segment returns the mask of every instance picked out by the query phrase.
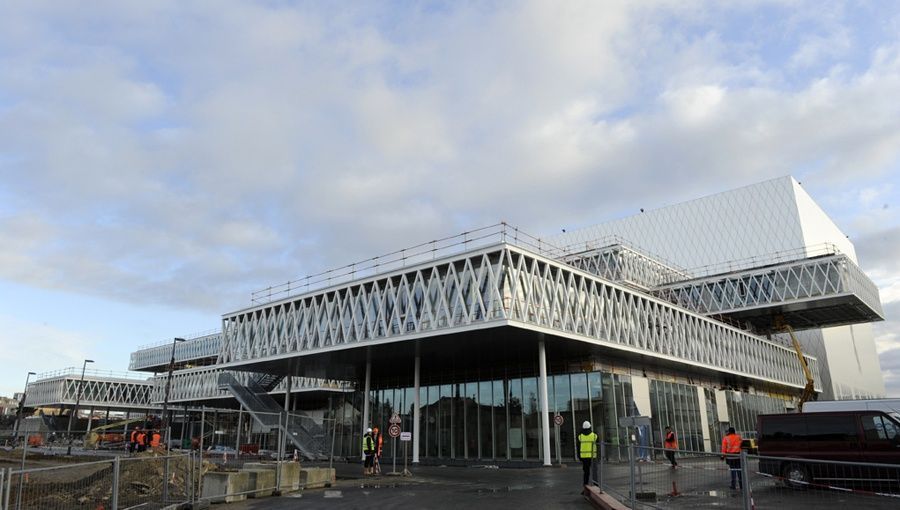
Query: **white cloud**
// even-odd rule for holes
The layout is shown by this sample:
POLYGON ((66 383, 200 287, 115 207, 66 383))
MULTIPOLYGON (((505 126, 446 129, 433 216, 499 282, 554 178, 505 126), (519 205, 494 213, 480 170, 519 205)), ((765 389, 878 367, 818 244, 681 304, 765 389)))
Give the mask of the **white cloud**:
MULTIPOLYGON (((824 12, 815 3, 786 7, 737 4, 733 13, 709 3, 543 2, 494 6, 455 4, 438 10, 415 6, 387 13, 382 5, 302 6, 247 3, 61 6, 31 2, 17 4, 0 23, 0 172, 17 205, 0 218, 0 276, 33 285, 76 290, 136 302, 171 303, 221 312, 245 304, 249 290, 502 219, 541 234, 619 214, 794 172, 871 204, 900 161, 900 42, 890 29, 871 48, 858 43, 858 27, 847 27, 840 11, 824 12)), ((897 227, 897 216, 873 212, 882 227, 897 227)), ((879 277, 888 281, 900 268, 887 264, 879 277)), ((861 219, 850 235, 869 233, 861 219)), ((871 254, 860 248, 863 264, 871 254)))

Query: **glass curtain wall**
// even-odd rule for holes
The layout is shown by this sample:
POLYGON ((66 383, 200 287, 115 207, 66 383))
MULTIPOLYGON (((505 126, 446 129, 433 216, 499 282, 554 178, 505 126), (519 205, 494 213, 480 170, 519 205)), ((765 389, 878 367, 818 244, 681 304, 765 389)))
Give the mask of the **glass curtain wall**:
MULTIPOLYGON (((455 382, 451 384, 437 384, 420 387, 420 427, 419 456, 424 459, 514 460, 540 461, 543 457, 542 426, 540 413, 539 378, 532 376, 455 382)), ((596 371, 553 375, 548 380, 552 461, 572 461, 577 459, 577 436, 584 421, 589 421, 603 440, 615 444, 626 444, 627 431, 618 427, 618 417, 638 413, 634 406, 630 377, 596 371), (563 417, 563 425, 557 428, 552 419, 556 413, 563 417)), ((394 388, 378 388, 371 391, 370 402, 371 427, 378 426, 384 435, 384 458, 393 457, 392 443, 387 433, 390 417, 395 412, 400 415, 403 431, 412 431, 414 389, 407 387, 394 388)), ((362 393, 348 393, 333 403, 338 428, 335 443, 335 454, 351 457, 360 455, 359 422, 361 414, 362 393)), ((402 443, 397 444, 397 455, 403 455, 402 443)))
POLYGON ((651 380, 650 385, 651 410, 652 414, 651 422, 653 431, 653 445, 658 448, 663 446, 665 427, 670 426, 676 433, 679 444, 679 449, 689 451, 703 451, 703 434, 701 420, 701 412, 707 412, 700 409, 696 387, 688 385, 663 381, 651 380))

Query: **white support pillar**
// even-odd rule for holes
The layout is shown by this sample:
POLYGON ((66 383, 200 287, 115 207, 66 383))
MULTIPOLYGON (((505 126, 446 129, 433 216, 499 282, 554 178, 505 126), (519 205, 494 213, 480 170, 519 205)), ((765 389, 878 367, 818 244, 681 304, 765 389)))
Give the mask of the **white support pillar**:
POLYGON ((698 406, 700 411, 701 425, 701 434, 703 441, 703 451, 708 452, 714 451, 712 447, 712 441, 709 430, 709 419, 707 411, 707 403, 704 389, 701 385, 696 387, 698 399, 698 406))
POLYGON ((91 431, 92 425, 92 420, 94 413, 94 408, 92 405, 90 408, 89 406, 88 422, 86 428, 86 432, 85 439, 87 434, 91 431))
MULTIPOLYGON (((371 377, 371 360, 367 358, 364 385, 363 407, 362 422, 360 437, 360 446, 362 443, 362 439, 369 425, 369 401, 371 377)), ((365 460, 365 452, 361 449, 361 458, 365 460)))
POLYGON ((420 356, 417 345, 414 367, 414 407, 413 411, 412 454, 412 464, 419 464, 419 446, 420 424, 420 356))
POLYGON ((236 441, 235 445, 236 455, 238 458, 240 455, 241 430, 243 425, 243 405, 239 403, 239 413, 236 432, 236 441))
POLYGON ((541 420, 543 447, 543 466, 552 466, 552 457, 550 449, 550 427, 549 412, 548 383, 546 357, 545 343, 542 338, 538 343, 539 350, 538 354, 539 360, 540 384, 540 398, 541 420))

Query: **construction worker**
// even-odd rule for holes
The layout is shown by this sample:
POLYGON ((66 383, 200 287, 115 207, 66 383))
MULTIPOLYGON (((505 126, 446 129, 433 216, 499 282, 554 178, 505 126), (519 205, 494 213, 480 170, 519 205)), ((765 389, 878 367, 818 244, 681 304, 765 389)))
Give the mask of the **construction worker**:
POLYGON ((150 447, 155 450, 159 448, 161 443, 161 435, 159 430, 153 430, 150 439, 150 447))
POLYGON ((130 450, 131 453, 138 453, 138 436, 141 432, 141 427, 137 426, 131 431, 129 440, 130 450))
POLYGON ((742 482, 741 461, 740 457, 742 437, 736 433, 734 427, 729 427, 726 434, 722 440, 722 459, 724 459, 729 467, 731 475, 731 480, 730 489, 742 488, 742 482))
POLYGON ((142 452, 146 450, 147 442, 147 432, 144 430, 139 430, 137 437, 137 446, 138 452, 142 452))
POLYGON ((372 436, 373 431, 372 428, 367 428, 362 440, 362 450, 365 455, 364 468, 364 475, 366 476, 374 474, 374 460, 376 449, 375 442, 372 436))
POLYGON ((672 470, 677 468, 677 463, 675 459, 675 452, 678 448, 678 444, 676 435, 670 426, 666 426, 665 431, 664 446, 666 458, 670 461, 672 470))
POLYGON ((380 462, 382 457, 383 445, 383 436, 380 431, 379 427, 375 426, 377 427, 373 427, 373 439, 375 440, 376 448, 374 460, 374 470, 375 474, 381 474, 380 462))
POLYGON ((579 444, 579 457, 582 463, 583 469, 583 485, 587 486, 590 481, 590 472, 592 463, 597 453, 597 445, 598 435, 591 430, 591 423, 588 421, 584 421, 582 427, 582 431, 577 437, 579 444))

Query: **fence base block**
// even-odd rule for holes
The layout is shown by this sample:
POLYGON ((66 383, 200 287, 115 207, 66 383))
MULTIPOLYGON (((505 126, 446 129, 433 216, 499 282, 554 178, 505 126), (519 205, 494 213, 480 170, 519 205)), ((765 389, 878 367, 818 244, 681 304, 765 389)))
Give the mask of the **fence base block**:
POLYGON ((248 473, 248 481, 247 490, 251 492, 247 495, 251 498, 264 497, 271 496, 275 490, 276 478, 276 474, 274 469, 243 469, 240 471, 248 473))
POLYGON ((203 483, 202 498, 208 499, 212 502, 225 502, 229 503, 246 500, 246 494, 236 494, 246 492, 249 476, 248 472, 221 472, 211 471, 204 475, 203 483))

